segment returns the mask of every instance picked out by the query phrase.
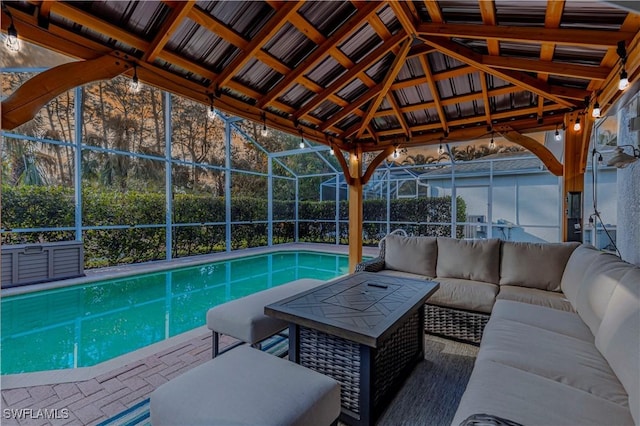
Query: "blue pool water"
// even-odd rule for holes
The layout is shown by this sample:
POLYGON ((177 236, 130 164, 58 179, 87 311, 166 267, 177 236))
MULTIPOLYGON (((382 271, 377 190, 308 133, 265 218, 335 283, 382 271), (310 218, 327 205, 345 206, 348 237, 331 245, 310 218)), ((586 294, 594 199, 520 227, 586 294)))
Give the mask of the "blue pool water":
POLYGON ((207 310, 213 306, 277 285, 301 278, 329 279, 348 273, 348 260, 347 256, 312 252, 277 252, 266 254, 159 272, 101 281, 82 285, 1 298, 1 374, 7 374, 91 366, 204 325, 207 310))

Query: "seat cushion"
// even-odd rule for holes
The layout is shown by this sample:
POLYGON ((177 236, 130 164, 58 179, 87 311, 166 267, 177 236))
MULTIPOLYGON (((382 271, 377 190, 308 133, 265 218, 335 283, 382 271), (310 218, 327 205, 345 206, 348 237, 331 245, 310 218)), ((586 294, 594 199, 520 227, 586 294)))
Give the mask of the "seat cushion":
POLYGON ((560 382, 526 371, 490 360, 477 360, 469 381, 453 420, 451 424, 456 426, 471 415, 477 413, 486 413, 514 421, 523 425, 585 426, 594 425, 634 425, 633 420, 627 407, 623 406, 560 382))
POLYGON ((613 292, 596 336, 595 344, 619 378, 629 395, 629 405, 636 424, 640 424, 640 268, 631 267, 631 269, 620 281, 613 292))
POLYGON ((428 303, 435 305, 487 313, 491 313, 499 287, 495 284, 472 280, 452 278, 438 278, 434 281, 440 282, 440 288, 429 298, 428 303))
POLYGON ((385 269, 407 272, 425 276, 431 278, 435 277, 436 270, 437 250, 437 241, 435 237, 407 237, 399 235, 390 234, 385 237, 385 269))
POLYGON ((415 273, 399 271, 395 270, 384 269, 376 273, 383 275, 402 278, 417 279, 427 280, 429 278, 424 275, 415 274, 415 273))
POLYGON ((437 277, 459 278, 497 284, 499 283, 500 252, 500 240, 495 239, 491 240, 461 240, 449 238, 437 237, 438 255, 436 270, 437 277))
POLYGON ((590 343, 594 343, 594 337, 590 330, 576 313, 569 312, 541 306, 537 305, 505 300, 498 300, 495 304, 493 309, 492 316, 495 320, 504 319, 529 325, 554 332, 560 334, 583 340, 590 343))
POLYGON ((288 322, 264 315, 264 306, 318 286, 324 284, 322 280, 308 279, 301 279, 262 291, 213 307, 207 313, 207 327, 213 331, 231 336, 251 344, 259 342, 269 337, 288 326, 288 322))
POLYGON ((506 285, 501 285, 497 296, 497 300, 509 300, 537 305, 544 306, 570 312, 575 312, 574 308, 562 293, 534 288, 506 285))
POLYGON ((162 385, 151 394, 150 401, 151 422, 154 426, 173 425, 309 425, 325 426, 332 423, 340 414, 340 385, 333 379, 291 362, 246 346, 242 346, 194 368, 162 385))
POLYGON ((576 242, 562 243, 536 243, 503 241, 501 248, 500 285, 507 285, 528 287, 551 291, 560 291, 560 284, 566 264, 572 252, 580 245, 576 242))

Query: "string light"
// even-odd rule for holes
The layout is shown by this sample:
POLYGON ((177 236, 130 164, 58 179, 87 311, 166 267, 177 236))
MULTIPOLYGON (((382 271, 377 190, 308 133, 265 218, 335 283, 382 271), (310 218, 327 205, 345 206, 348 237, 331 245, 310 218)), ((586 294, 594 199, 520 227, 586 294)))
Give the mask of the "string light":
POLYGON ((556 127, 554 137, 556 141, 561 141, 562 137, 558 129, 558 125, 556 125, 556 127))
POLYGON ((581 127, 580 118, 578 117, 575 122, 573 129, 577 132, 581 130, 581 127))
POLYGON ((492 133, 490 142, 489 147, 489 149, 493 150, 494 148, 495 150, 495 145, 493 131, 492 133))
POLYGON ((136 65, 133 66, 134 69, 134 73, 129 86, 132 93, 136 93, 140 92, 142 84, 140 82, 137 73, 137 69, 136 65))
POLYGON ((629 87, 629 84, 628 75, 625 69, 623 68, 620 74, 619 86, 619 90, 624 90, 629 87))
POLYGON ((305 144, 302 130, 300 130, 301 140, 299 144, 299 148, 302 149, 304 149, 306 145, 305 144))
POLYGON ((10 20, 10 24, 7 29, 7 33, 5 43, 5 45, 8 51, 14 53, 20 51, 21 46, 17 30, 15 27, 12 15, 3 3, 2 8, 7 16, 8 16, 10 20))
POLYGON ((624 90, 629 87, 628 75, 625 68, 626 63, 627 59, 627 53, 625 44, 624 40, 618 42, 617 49, 616 51, 619 56, 621 60, 621 68, 619 84, 618 86, 619 90, 624 90))
POLYGON ((592 113, 592 117, 595 118, 600 118, 601 116, 601 111, 600 106, 597 100, 596 98, 596 100, 593 107, 592 113))
POLYGON ((439 156, 440 155, 444 154, 444 149, 442 145, 442 143, 440 143, 439 147, 437 153, 438 151, 439 156))
POLYGON ((398 146, 396 143, 394 146, 394 150, 392 156, 393 159, 395 159, 399 158, 398 146))
POLYGON ((262 116, 263 126, 261 130, 261 135, 262 137, 266 137, 269 135, 269 131, 266 125, 266 114, 262 112, 262 116))
POLYGON ((212 120, 215 119, 216 115, 215 109, 214 106, 214 98, 213 94, 210 94, 209 97, 210 103, 209 108, 207 111, 207 117, 212 120))
POLYGON ((330 155, 335 155, 334 149, 332 143, 330 146, 330 152, 329 150, 330 155))

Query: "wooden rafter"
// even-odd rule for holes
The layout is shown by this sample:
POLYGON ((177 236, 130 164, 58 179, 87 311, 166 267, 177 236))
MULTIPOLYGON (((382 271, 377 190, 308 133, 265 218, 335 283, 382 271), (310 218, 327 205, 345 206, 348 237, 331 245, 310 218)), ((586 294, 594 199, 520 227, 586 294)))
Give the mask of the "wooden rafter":
POLYGON ((194 6, 189 12, 188 17, 192 20, 236 47, 242 50, 246 48, 248 41, 231 29, 202 9, 198 6, 194 6))
POLYGON ((423 0, 428 14, 432 22, 436 23, 440 23, 444 22, 441 10, 437 1, 433 0, 423 0))
POLYGON ((399 33, 387 40, 368 55, 356 65, 331 84, 316 96, 304 105, 294 116, 297 118, 301 117, 312 111, 330 95, 337 92, 359 75, 386 55, 391 49, 402 41, 406 37, 403 33, 399 33))
POLYGON ((485 120, 488 126, 492 127, 491 104, 489 96, 489 91, 487 83, 487 78, 486 73, 480 72, 480 77, 482 92, 482 97, 484 106, 484 110, 485 120))
MULTIPOLYGON (((554 1, 548 0, 545 15, 545 28, 559 28, 564 7, 565 1, 561 0, 554 1)), ((550 62, 553 60, 555 49, 555 43, 541 43, 540 60, 544 62, 550 62)), ((538 96, 538 117, 542 116, 542 108, 544 104, 544 99, 542 96, 538 96)), ((549 75, 544 73, 539 72, 537 77, 541 80, 547 82, 549 75)))
POLYGON ((611 72, 611 68, 574 64, 549 62, 535 59, 529 59, 509 57, 484 55, 482 58, 482 63, 493 68, 496 68, 551 74, 576 78, 596 80, 605 80, 611 72))
POLYGON ((284 4, 277 12, 275 16, 271 19, 266 24, 253 39, 243 50, 243 55, 240 55, 233 60, 210 86, 210 90, 213 90, 224 85, 253 58, 256 53, 274 36, 297 10, 303 5, 303 1, 292 1, 284 4))
POLYGON ((389 68, 382 84, 381 94, 379 94, 369 106, 366 114, 362 120, 362 126, 356 135, 356 139, 362 136, 369 123, 380 106, 390 88, 403 65, 409 51, 409 47, 411 47, 411 39, 407 39, 401 43, 400 51, 389 68))
MULTIPOLYGON (((515 71, 494 69, 482 63, 482 56, 470 49, 445 39, 430 37, 421 37, 421 39, 444 53, 481 70, 487 73, 495 75, 500 78, 524 89, 540 95, 555 102, 568 107, 575 107, 575 104, 559 96, 551 86, 532 77, 525 73, 515 71)), ((565 88, 556 89, 564 94, 569 94, 569 90, 565 90, 565 88)))
POLYGON ((142 60, 150 62, 154 61, 155 59, 177 29, 183 20, 195 4, 195 0, 188 0, 179 3, 174 7, 168 17, 166 18, 157 34, 152 41, 144 54, 142 60))
POLYGON ((63 64, 40 73, 25 82, 10 96, 1 103, 2 119, 2 129, 10 130, 30 120, 50 101, 61 94, 78 86, 94 81, 112 78, 126 71, 129 67, 119 53, 86 61, 74 62, 63 64))
POLYGON ((368 16, 376 11, 382 5, 372 2, 364 5, 351 17, 345 23, 332 37, 323 43, 310 55, 269 92, 268 94, 258 101, 257 106, 261 108, 268 104, 277 97, 302 76, 324 59, 325 52, 334 48, 338 45, 363 22, 367 19, 368 16))
POLYGON ((49 24, 51 8, 51 6, 55 0, 43 0, 39 2, 38 9, 39 7, 38 14, 38 22, 41 27, 47 28, 49 24))
POLYGON ((404 2, 396 1, 391 1, 389 3, 396 17, 400 23, 405 32, 413 37, 416 33, 416 23, 413 15, 404 8, 404 2))
POLYGON ((333 125, 341 121, 374 97, 378 95, 382 90, 383 84, 381 83, 372 88, 358 97, 358 98, 351 102, 349 106, 345 108, 341 111, 335 114, 323 124, 319 129, 324 130, 333 125))
POLYGON ((448 131, 448 127, 447 118, 444 109, 440 100, 440 95, 432 75, 431 68, 427 57, 428 56, 424 55, 419 58, 421 63, 427 79, 427 83, 432 96, 434 105, 438 114, 440 122, 440 127, 444 131, 448 131))
POLYGON ((636 33, 623 31, 618 32, 598 30, 568 29, 562 28, 558 29, 550 28, 503 26, 494 26, 463 24, 420 23, 417 28, 417 34, 425 36, 454 37, 475 39, 509 41, 524 43, 533 43, 548 42, 571 46, 609 47, 616 46, 619 40, 628 40, 634 37, 636 33))
POLYGON ((402 111, 396 100, 394 95, 392 91, 388 91, 386 96, 387 100, 391 106, 392 111, 393 110, 394 114, 397 118, 404 133, 407 137, 411 137, 411 132, 410 128, 402 111))
MULTIPOLYGON (((491 26, 497 26, 495 5, 494 0, 486 0, 478 2, 480 9, 481 15, 484 25, 491 26)), ((489 54, 496 56, 500 55, 500 48, 499 41, 495 39, 487 39, 487 46, 489 54)))

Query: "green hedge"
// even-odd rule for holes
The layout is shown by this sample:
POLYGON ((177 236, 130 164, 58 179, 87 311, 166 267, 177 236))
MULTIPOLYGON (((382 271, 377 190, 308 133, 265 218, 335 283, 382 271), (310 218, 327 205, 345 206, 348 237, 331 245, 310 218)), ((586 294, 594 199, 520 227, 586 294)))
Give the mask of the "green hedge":
MULTIPOLYGON (((85 265, 89 268, 162 259, 166 258, 165 211, 165 194, 156 192, 122 192, 86 185, 83 189, 83 226, 129 225, 124 229, 85 230, 83 236, 85 247, 85 265), (137 224, 158 226, 142 227, 137 224)), ((223 197, 178 193, 173 198, 173 223, 186 225, 174 227, 172 237, 172 258, 225 250, 225 202, 223 197), (210 226, 204 223, 219 223, 210 226)), ((74 227, 74 189, 64 187, 12 186, 2 185, 2 225, 4 229, 47 227, 74 227)), ((428 225, 427 222, 451 222, 451 197, 390 200, 392 229, 401 227, 417 235, 450 235, 450 225, 428 225)), ((339 202, 339 218, 341 222, 337 231, 335 220, 335 201, 312 202, 306 201, 298 203, 299 241, 335 243, 337 233, 341 244, 348 244, 348 202, 339 202)), ((268 204, 266 199, 235 197, 231 201, 233 221, 246 223, 232 225, 232 249, 261 246, 266 245, 268 232, 266 221, 268 204)), ((274 201, 273 239, 275 244, 295 241, 295 200, 274 201)), ((373 224, 366 221, 386 221, 387 205, 386 200, 365 200, 363 204, 364 221, 363 230, 364 244, 375 245, 386 232, 386 224, 373 224)), ((5 232, 2 236, 2 244, 10 244, 69 240, 75 237, 73 231, 23 233, 5 232)), ((457 198, 457 221, 464 221, 466 217, 464 200, 457 198)), ((458 226, 458 237, 462 237, 462 226, 458 226)))

